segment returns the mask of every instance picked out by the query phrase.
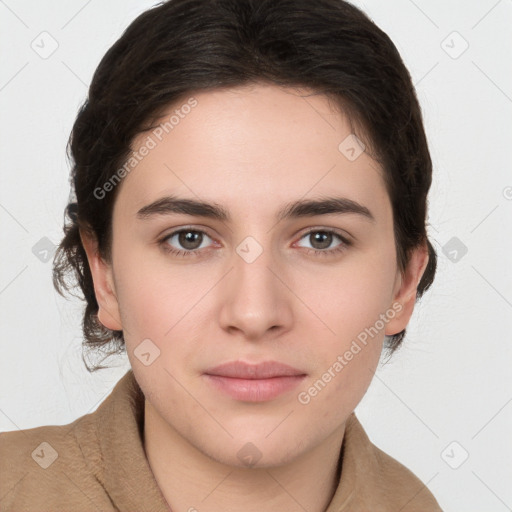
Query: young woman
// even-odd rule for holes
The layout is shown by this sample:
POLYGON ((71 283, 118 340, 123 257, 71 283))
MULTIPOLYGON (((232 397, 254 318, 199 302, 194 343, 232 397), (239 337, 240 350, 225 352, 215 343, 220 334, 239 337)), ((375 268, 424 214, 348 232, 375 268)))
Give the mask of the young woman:
POLYGON ((74 199, 67 207, 68 223, 53 266, 57 290, 69 289, 72 276, 86 299, 83 326, 86 346, 101 351, 125 350, 132 367, 98 409, 70 424, 5 433, 0 436, 0 503, 2 511, 26 510, 215 511, 440 511, 436 500, 416 475, 372 444, 353 412, 368 388, 384 346, 392 352, 401 344, 417 298, 433 283, 437 256, 427 237, 425 226, 432 167, 419 107, 410 76, 392 42, 365 14, 343 0, 170 0, 140 15, 106 54, 97 69, 70 136, 74 199))

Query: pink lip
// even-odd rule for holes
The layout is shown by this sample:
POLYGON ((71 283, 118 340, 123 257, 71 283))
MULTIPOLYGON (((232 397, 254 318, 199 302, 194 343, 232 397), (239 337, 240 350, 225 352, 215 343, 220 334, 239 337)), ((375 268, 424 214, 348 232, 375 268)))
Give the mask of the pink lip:
POLYGON ((208 381, 214 386, 237 400, 253 402, 260 402, 270 400, 296 387, 305 377, 305 373, 288 365, 273 361, 269 361, 254 365, 238 361, 234 361, 207 369, 204 374, 208 381))

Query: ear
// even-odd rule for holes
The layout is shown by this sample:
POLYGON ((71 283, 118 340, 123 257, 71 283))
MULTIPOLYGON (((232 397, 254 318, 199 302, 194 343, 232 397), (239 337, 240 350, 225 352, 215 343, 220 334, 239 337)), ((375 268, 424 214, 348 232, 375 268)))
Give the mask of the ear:
POLYGON ((391 336, 400 332, 405 329, 412 315, 416 301, 417 291, 418 286, 429 260, 427 245, 425 241, 423 244, 413 249, 410 254, 410 259, 406 269, 403 273, 398 273, 395 285, 393 304, 401 304, 401 309, 396 308, 397 314, 386 324, 385 334, 391 336))
POLYGON ((99 254, 97 240, 93 234, 80 230, 80 237, 88 259, 89 265, 93 279, 95 295, 99 307, 98 312, 98 320, 107 328, 113 330, 122 330, 118 301, 116 296, 111 265, 104 261, 99 254))

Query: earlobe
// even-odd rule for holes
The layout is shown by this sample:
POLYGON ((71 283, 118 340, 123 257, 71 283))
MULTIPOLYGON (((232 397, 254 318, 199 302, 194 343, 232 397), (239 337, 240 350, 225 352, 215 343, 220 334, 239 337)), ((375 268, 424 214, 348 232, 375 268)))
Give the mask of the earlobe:
POLYGON ((80 230, 80 237, 85 251, 87 255, 89 266, 93 279, 95 295, 98 305, 98 319, 105 327, 111 330, 122 330, 122 327, 117 298, 113 278, 111 265, 104 261, 99 254, 97 241, 94 234, 80 230))
POLYGON ((399 281, 398 288, 393 300, 394 309, 398 311, 394 318, 389 321, 386 326, 385 334, 391 336, 404 330, 409 322, 413 312, 416 301, 417 293, 417 289, 429 260, 427 244, 425 243, 411 250, 409 262, 405 271, 397 278, 399 281), (395 305, 400 304, 400 309, 395 305))

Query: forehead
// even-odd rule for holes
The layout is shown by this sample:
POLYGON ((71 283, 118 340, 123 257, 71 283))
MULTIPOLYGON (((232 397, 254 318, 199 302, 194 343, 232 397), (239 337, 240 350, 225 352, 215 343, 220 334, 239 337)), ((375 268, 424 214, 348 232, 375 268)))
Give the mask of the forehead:
POLYGON ((264 84, 252 84, 247 86, 198 92, 173 105, 159 120, 160 125, 150 131, 137 135, 131 147, 139 159, 122 182, 115 208, 133 216, 139 208, 165 194, 183 195, 230 205, 240 213, 246 215, 252 210, 259 215, 276 205, 310 196, 336 193, 362 203, 372 202, 375 207, 387 209, 384 183, 380 167, 363 149, 351 130, 349 121, 326 97, 304 89, 285 88, 264 84))

